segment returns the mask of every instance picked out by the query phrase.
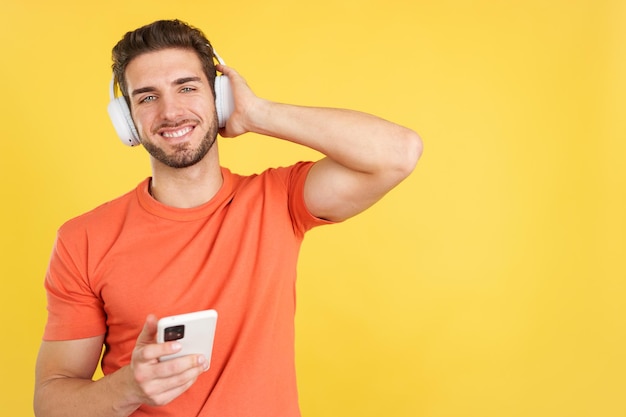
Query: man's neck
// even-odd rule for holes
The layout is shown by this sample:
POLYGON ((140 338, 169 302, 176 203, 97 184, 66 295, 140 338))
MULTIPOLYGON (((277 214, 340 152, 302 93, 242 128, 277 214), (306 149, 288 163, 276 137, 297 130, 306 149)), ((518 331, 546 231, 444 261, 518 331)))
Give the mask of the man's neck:
POLYGON ((218 158, 212 156, 210 151, 202 161, 190 167, 184 168, 172 168, 152 159, 152 179, 150 185, 150 194, 158 201, 168 206, 180 208, 190 208, 199 206, 208 202, 214 197, 222 186, 223 180, 218 158))

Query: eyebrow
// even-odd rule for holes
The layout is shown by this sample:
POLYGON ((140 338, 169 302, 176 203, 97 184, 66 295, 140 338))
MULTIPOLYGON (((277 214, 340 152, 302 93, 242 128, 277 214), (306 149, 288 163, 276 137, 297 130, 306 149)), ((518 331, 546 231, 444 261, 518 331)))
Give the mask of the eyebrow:
MULTIPOLYGON (((200 82, 202 81, 201 77, 192 76, 194 77, 185 77, 179 78, 175 80, 170 84, 174 85, 182 85, 189 82, 200 82)), ((139 88, 132 91, 131 96, 135 96, 139 94, 156 91, 156 87, 148 86, 139 88)))

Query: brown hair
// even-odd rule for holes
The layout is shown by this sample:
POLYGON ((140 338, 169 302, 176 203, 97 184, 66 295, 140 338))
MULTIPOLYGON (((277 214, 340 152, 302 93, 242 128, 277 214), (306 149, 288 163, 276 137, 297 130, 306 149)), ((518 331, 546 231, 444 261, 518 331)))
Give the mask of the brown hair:
POLYGON ((201 31, 179 20, 159 20, 129 32, 116 44, 112 51, 113 64, 112 65, 114 78, 128 102, 128 94, 125 73, 126 68, 133 59, 142 54, 168 48, 181 48, 195 51, 203 67, 211 88, 214 94, 214 83, 216 75, 215 65, 213 60, 214 54, 212 46, 201 31))

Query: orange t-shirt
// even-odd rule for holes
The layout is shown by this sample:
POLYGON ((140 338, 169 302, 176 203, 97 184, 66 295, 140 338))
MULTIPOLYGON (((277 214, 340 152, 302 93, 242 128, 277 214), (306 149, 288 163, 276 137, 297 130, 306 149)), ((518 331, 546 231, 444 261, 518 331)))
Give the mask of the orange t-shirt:
POLYGON ((298 252, 305 232, 315 226, 328 223, 311 215, 305 207, 303 195, 304 181, 312 163, 308 162, 285 168, 270 169, 259 175, 238 176, 223 167, 224 184, 212 200, 197 208, 181 209, 165 206, 153 199, 148 192, 149 179, 144 180, 135 190, 66 223, 59 229, 45 282, 48 298, 48 320, 44 335, 44 340, 63 340, 84 338, 105 334, 105 353, 102 360, 103 373, 108 374, 129 363, 136 340, 149 312, 161 317, 212 308, 219 313, 211 366, 190 389, 168 405, 161 407, 142 406, 133 416, 295 417, 300 415, 297 397, 294 352, 295 283, 298 252))

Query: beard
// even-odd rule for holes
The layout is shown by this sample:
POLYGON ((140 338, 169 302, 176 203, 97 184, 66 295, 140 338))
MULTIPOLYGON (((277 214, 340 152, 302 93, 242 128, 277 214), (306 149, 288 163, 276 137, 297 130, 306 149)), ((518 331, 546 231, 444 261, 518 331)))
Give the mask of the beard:
POLYGON ((174 151, 169 154, 153 143, 147 140, 142 140, 142 144, 149 154, 158 161, 172 168, 186 168, 194 165, 202 160, 215 143, 217 136, 217 124, 213 122, 198 147, 192 148, 189 143, 183 143, 176 145, 174 151))

